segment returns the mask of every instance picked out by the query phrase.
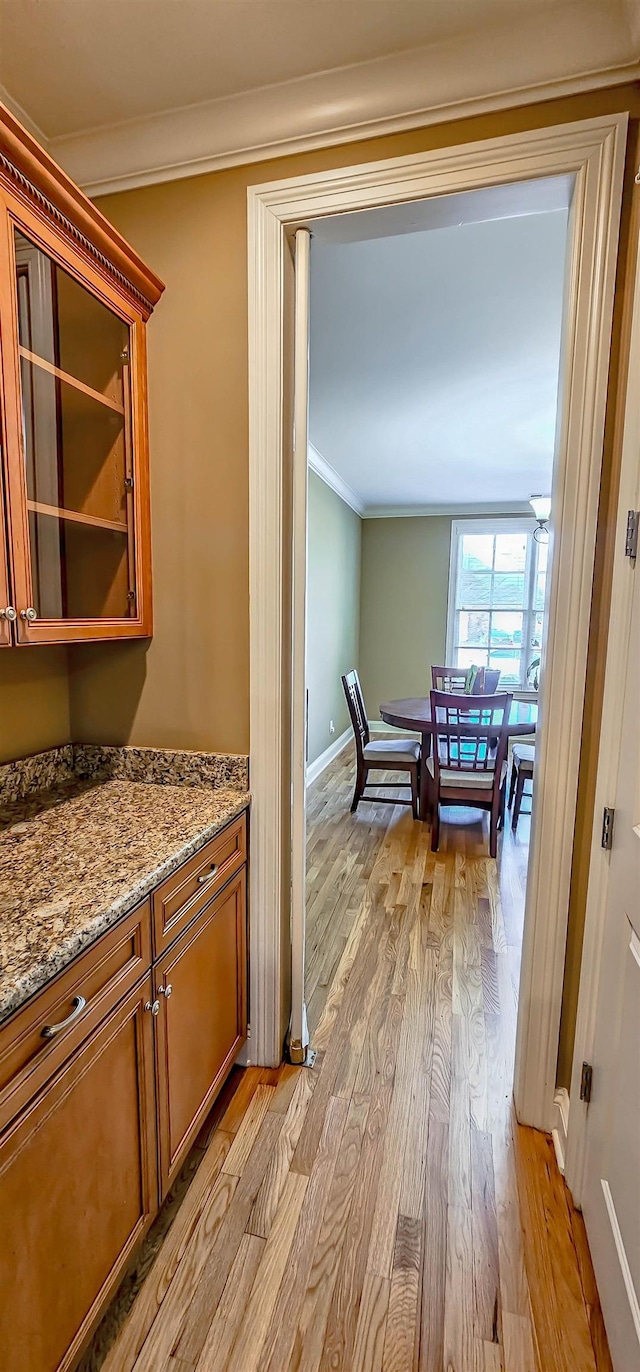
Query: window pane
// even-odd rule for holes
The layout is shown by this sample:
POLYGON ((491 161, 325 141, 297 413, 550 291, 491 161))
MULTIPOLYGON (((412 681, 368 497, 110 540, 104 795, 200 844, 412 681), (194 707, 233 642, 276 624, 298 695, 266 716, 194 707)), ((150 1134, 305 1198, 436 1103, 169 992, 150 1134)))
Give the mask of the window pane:
POLYGON ((491 616, 491 648, 512 645, 516 645, 519 649, 522 644, 522 625, 523 617, 521 613, 510 613, 498 612, 491 616))
POLYGON ((499 686, 501 688, 506 685, 520 684, 520 654, 513 649, 506 649, 491 650, 489 661, 490 668, 499 670, 501 674, 499 686))
POLYGON ((461 666, 466 668, 474 665, 481 666, 487 666, 488 653, 480 649, 457 648, 456 653, 456 662, 454 665, 461 666))
POLYGON ((501 573, 494 576, 493 582, 492 605, 497 608, 523 608, 525 603, 525 580, 524 575, 513 573, 501 573))
POLYGON ((458 597, 458 609, 479 609, 490 606, 491 600, 492 577, 490 573, 466 572, 461 573, 458 597))
POLYGON ((545 602, 546 580, 546 573, 537 573, 534 600, 534 609, 543 611, 545 602))
POLYGON ((489 625, 490 617, 488 612, 483 611, 463 612, 458 615, 458 643, 462 645, 477 646, 487 646, 489 639, 489 625))
POLYGON ((534 545, 537 549, 537 568, 538 572, 546 571, 548 566, 548 542, 535 542, 534 545))
POLYGON ((493 564, 493 557, 494 539, 493 535, 469 535, 462 536, 462 567, 464 571, 473 570, 491 569, 493 564))
POLYGON ((526 567, 527 544, 528 540, 526 533, 517 533, 515 534, 500 534, 496 535, 495 566, 496 571, 507 572, 524 572, 526 567))

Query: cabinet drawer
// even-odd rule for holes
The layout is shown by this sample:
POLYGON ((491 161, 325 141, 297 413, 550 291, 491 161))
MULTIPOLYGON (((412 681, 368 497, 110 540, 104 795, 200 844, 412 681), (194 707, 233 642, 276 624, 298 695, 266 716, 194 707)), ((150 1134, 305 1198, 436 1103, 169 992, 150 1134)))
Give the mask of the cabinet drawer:
POLYGON ((243 868, 205 908, 153 968, 155 994, 161 1005, 155 1022, 161 1183, 163 1197, 167 1191, 201 1123, 225 1079, 246 1036, 246 899, 245 872, 243 868))
POLYGON ((195 915, 208 904, 209 900, 246 861, 246 817, 242 814, 177 870, 154 892, 152 897, 154 944, 154 956, 159 956, 187 926, 195 915))
POLYGON ((124 917, 65 969, 32 1000, 14 1014, 0 1031, 0 1131, 5 1126, 98 1024, 107 1012, 149 969, 151 961, 150 904, 148 900, 124 917), (43 1033, 47 1027, 63 1025, 50 1037, 43 1033), (81 996, 87 1004, 81 1010, 76 1002, 81 996))

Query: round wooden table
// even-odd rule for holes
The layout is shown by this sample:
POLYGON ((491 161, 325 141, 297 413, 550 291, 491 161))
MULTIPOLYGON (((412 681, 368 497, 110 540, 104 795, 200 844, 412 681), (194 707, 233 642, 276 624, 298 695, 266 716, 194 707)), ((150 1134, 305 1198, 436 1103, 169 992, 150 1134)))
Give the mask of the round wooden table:
MULTIPOLYGON (((425 761, 430 755, 433 729, 429 696, 393 700, 382 703, 379 708, 380 717, 386 723, 392 726, 421 733, 422 738, 422 756, 425 761)), ((513 700, 509 716, 508 731, 510 736, 532 735, 536 730, 538 714, 537 702, 529 702, 513 700)), ((423 765, 421 769, 421 783, 420 810, 421 818, 426 812, 427 767, 423 765)), ((483 698, 470 696, 469 701, 476 704, 483 698)))

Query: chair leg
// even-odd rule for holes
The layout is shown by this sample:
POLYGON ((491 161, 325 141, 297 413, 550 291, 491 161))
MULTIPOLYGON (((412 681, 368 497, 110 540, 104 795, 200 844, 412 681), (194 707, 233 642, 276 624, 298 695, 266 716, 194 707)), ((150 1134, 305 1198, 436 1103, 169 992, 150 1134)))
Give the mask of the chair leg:
POLYGON ((499 815, 499 806, 493 804, 490 814, 490 835, 489 850, 491 859, 496 859, 497 855, 497 838, 499 815))
POLYGON ((508 808, 511 809, 513 801, 517 778, 520 770, 517 768, 514 760, 512 758, 509 789, 508 808))
POLYGON ((519 769, 516 787, 512 818, 512 830, 516 830, 521 808, 526 778, 519 769))
POLYGON ((420 781, 419 779, 420 769, 419 763, 416 763, 411 769, 411 784, 412 812, 414 820, 418 820, 420 815, 419 803, 420 781))
POLYGON ((433 852, 438 851, 439 845, 439 829, 440 825, 439 804, 439 800, 438 796, 432 793, 430 801, 431 819, 431 848, 433 852))
POLYGON ((505 819, 507 785, 505 780, 500 787, 500 799, 498 819, 498 828, 500 831, 504 829, 505 819))
POLYGON ((354 794, 351 806, 351 813, 355 812, 366 785, 368 774, 368 769, 357 764, 354 794))

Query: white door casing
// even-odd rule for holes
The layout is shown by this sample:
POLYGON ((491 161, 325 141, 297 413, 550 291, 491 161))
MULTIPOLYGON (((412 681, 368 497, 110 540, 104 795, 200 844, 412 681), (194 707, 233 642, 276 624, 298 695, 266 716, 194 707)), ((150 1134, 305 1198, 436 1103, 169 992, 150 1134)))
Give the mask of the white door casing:
POLYGON ((251 894, 251 979, 253 1060, 270 1065, 280 1060, 280 999, 283 970, 278 957, 282 911, 290 895, 282 881, 281 842, 290 825, 281 787, 285 737, 278 710, 290 666, 283 631, 287 591, 283 579, 282 537, 289 537, 282 505, 282 401, 285 370, 283 315, 283 258, 285 230, 322 216, 556 174, 575 174, 562 384, 562 420, 554 478, 553 517, 556 547, 549 597, 548 668, 542 694, 536 812, 533 835, 522 968, 515 1089, 519 1118, 544 1129, 552 1127, 555 1078, 591 594, 627 115, 621 114, 355 167, 340 169, 249 188, 250 580, 252 844, 251 894))
POLYGON ((293 1063, 304 1063, 309 1040, 304 991, 306 892, 306 745, 307 723, 306 660, 308 446, 310 237, 308 229, 300 228, 295 236, 294 386, 294 418, 292 492, 292 623, 296 626, 291 653, 291 774, 291 835, 292 849, 291 872, 291 934, 292 956, 291 981, 291 1018, 289 1036, 289 1054, 293 1063))

